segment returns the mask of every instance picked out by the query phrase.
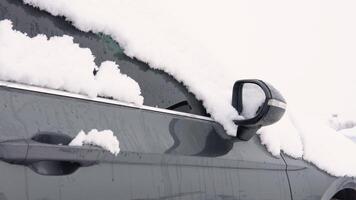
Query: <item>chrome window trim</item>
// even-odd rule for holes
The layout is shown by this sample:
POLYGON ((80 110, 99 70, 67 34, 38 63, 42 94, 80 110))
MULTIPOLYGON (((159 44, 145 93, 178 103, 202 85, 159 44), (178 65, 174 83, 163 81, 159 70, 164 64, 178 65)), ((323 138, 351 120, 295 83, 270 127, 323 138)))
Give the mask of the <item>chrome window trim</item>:
POLYGON ((215 120, 209 117, 202 116, 194 114, 187 113, 159 108, 143 105, 136 105, 131 103, 127 103, 115 100, 108 99, 99 97, 92 98, 84 95, 58 90, 23 84, 11 82, 4 81, 0 81, 0 87, 4 87, 17 89, 31 91, 35 92, 55 95, 68 97, 85 100, 110 104, 133 108, 158 112, 176 115, 183 116, 191 118, 199 119, 209 121, 215 121, 215 120))

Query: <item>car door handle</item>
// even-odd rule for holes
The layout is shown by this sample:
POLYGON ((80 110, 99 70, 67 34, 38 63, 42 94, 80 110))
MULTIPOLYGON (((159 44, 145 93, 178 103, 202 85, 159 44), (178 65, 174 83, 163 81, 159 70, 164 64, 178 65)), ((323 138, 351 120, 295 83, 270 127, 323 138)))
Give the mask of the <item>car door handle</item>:
POLYGON ((45 160, 48 161, 60 161, 75 162, 79 163, 83 166, 90 165, 97 163, 99 159, 106 151, 100 148, 92 146, 75 146, 61 145, 47 144, 36 142, 30 140, 28 144, 28 150, 27 155, 25 161, 28 162, 33 162, 45 160))
POLYGON ((28 143, 26 140, 22 139, 20 139, 16 140, 4 141, 0 143, 0 160, 13 164, 23 164, 25 160, 27 154, 28 148, 28 143))
POLYGON ((97 162, 102 155, 106 152, 105 150, 97 147, 91 146, 72 146, 57 144, 47 144, 38 142, 31 140, 9 140, 11 141, 0 142, 0 159, 7 162, 12 163, 18 164, 39 161, 43 160, 64 161, 77 162, 86 163, 90 163, 97 162))
POLYGON ((0 144, 0 160, 10 163, 28 166, 37 173, 44 175, 66 175, 75 171, 80 167, 84 167, 94 165, 99 163, 101 157, 105 155, 106 151, 100 148, 92 146, 71 146, 59 144, 49 144, 43 143, 29 139, 24 139, 22 140, 14 140, 2 142, 0 144))

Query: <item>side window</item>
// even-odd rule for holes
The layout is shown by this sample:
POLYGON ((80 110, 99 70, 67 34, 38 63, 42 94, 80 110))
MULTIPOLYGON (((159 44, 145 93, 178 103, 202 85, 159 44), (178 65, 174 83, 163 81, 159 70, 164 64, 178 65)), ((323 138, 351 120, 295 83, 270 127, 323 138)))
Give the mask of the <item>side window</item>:
POLYGON ((197 101, 194 95, 187 91, 187 90, 182 84, 178 82, 171 76, 160 70, 151 69, 148 65, 135 59, 130 58, 124 55, 123 51, 117 43, 108 36, 100 34, 97 34, 101 41, 101 45, 104 45, 104 52, 98 52, 95 55, 97 59, 104 57, 103 53, 112 54, 109 59, 115 60, 120 66, 120 70, 138 82, 140 86, 142 94, 144 97, 144 104, 149 106, 162 108, 195 114, 206 115, 206 113, 200 101, 197 101))
POLYGON ((178 82, 171 76, 159 70, 152 69, 146 64, 135 59, 126 56, 118 44, 109 36, 101 34, 87 33, 80 31, 75 28, 68 22, 64 18, 51 16, 50 14, 16 1, 2 1, 0 4, 0 20, 5 19, 10 19, 13 23, 14 28, 31 36, 39 34, 44 34, 49 37, 57 35, 69 35, 74 38, 74 42, 79 43, 80 46, 90 48, 94 56, 96 57, 95 61, 97 65, 103 61, 108 60, 112 60, 120 65, 120 70, 138 82, 140 86, 142 94, 144 98, 144 104, 149 106, 162 108, 206 116, 207 114, 200 101, 196 100, 195 96, 189 92, 182 84, 178 82))

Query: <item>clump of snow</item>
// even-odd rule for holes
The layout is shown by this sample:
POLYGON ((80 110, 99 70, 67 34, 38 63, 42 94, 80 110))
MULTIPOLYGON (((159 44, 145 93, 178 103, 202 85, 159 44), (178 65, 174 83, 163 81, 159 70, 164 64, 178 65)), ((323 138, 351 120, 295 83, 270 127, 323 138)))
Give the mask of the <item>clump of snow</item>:
POLYGON ((56 89, 66 90, 71 92, 84 94, 92 97, 96 97, 98 90, 93 74, 93 70, 97 67, 94 62, 94 58, 89 49, 80 48, 78 44, 73 43, 73 38, 69 36, 47 38, 45 35, 38 35, 32 38, 18 31, 12 29, 12 23, 8 20, 0 21, 0 80, 12 81, 56 89))
POLYGON ((89 48, 82 48, 77 44, 73 42, 73 38, 69 36, 55 37, 48 38, 44 35, 38 35, 32 38, 18 31, 12 29, 12 23, 8 20, 2 20, 0 23, 0 80, 11 81, 44 87, 53 89, 57 89, 87 95, 94 98, 98 95, 111 97, 117 100, 143 105, 143 98, 141 94, 139 85, 132 79, 126 75, 120 73, 119 66, 110 61, 103 62, 99 68, 94 64, 94 57, 89 48), (95 69, 99 70, 95 77, 93 73, 95 69))
POLYGON ((295 158, 303 158, 303 145, 300 134, 293 123, 291 114, 288 110, 279 122, 272 126, 262 127, 258 133, 261 139, 261 143, 265 145, 268 151, 275 156, 279 156, 282 151, 287 154, 295 158))
POLYGON ((89 4, 86 0, 22 0, 26 3, 47 11, 56 16, 63 16, 81 31, 101 32, 109 35, 123 47, 126 54, 148 63, 150 67, 162 69, 186 85, 189 90, 202 100, 207 110, 215 120, 222 124, 230 135, 236 135, 236 127, 232 120, 240 117, 231 105, 232 85, 237 79, 259 78, 271 83, 285 94, 289 107, 295 110, 284 116, 277 124, 263 128, 259 133, 263 144, 276 156, 282 151, 294 157, 301 157, 333 175, 342 176, 356 176, 356 160, 350 158, 351 152, 356 152, 355 145, 349 140, 319 120, 338 110, 355 114, 356 104, 354 68, 355 64, 356 29, 350 25, 355 16, 355 1, 345 1, 341 3, 333 1, 264 1, 252 0, 247 2, 241 1, 193 1, 157 1, 153 2, 137 1, 92 0, 89 4), (199 7, 199 16, 195 13, 199 7))
POLYGON ((140 92, 140 88, 137 82, 131 78, 126 75, 120 73, 118 66, 114 62, 106 61, 100 64, 99 70, 96 74, 95 79, 98 85, 99 89, 99 96, 111 97, 115 99, 127 102, 131 102, 142 106, 144 100, 140 92))
POLYGON ((69 146, 77 146, 92 145, 100 147, 112 153, 112 154, 116 155, 120 152, 119 143, 118 139, 117 138, 113 133, 111 130, 107 130, 99 131, 97 129, 93 129, 86 134, 83 130, 79 132, 77 136, 69 143, 69 146))
POLYGON ((347 115, 333 114, 329 119, 329 126, 335 130, 339 132, 338 133, 343 135, 356 142, 356 117, 354 116, 347 115))
POLYGON ((334 116, 333 114, 329 120, 329 126, 337 131, 344 129, 349 129, 355 127, 356 127, 356 117, 353 118, 349 116, 345 116, 334 114, 334 116))

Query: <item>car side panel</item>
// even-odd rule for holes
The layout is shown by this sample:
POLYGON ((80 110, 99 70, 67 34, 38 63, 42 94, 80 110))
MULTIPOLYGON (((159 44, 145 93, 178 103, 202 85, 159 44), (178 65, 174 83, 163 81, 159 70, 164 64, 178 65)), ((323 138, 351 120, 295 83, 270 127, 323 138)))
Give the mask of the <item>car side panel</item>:
POLYGON ((15 199, 13 200, 19 199, 23 200, 27 199, 27 186, 26 188, 27 180, 25 174, 25 173, 27 169, 23 166, 14 165, 4 162, 0 161, 0 200, 10 200, 15 199))
POLYGON ((222 158, 229 159, 239 159, 241 164, 239 172, 240 184, 240 199, 285 199, 291 199, 288 181, 285 170, 286 166, 281 158, 272 156, 261 143, 259 137, 256 135, 248 141, 236 141, 232 150, 222 158))
POLYGON ((108 199, 172 199, 289 199, 290 195, 283 160, 273 157, 260 145, 257 136, 247 142, 235 141, 226 135, 222 127, 213 121, 199 119, 183 116, 86 100, 10 88, 0 87, 1 96, 12 96, 11 101, 13 105, 17 110, 17 120, 22 121, 29 138, 43 132, 58 133, 65 134, 73 138, 81 130, 88 131, 95 128, 99 130, 111 129, 119 139, 121 151, 117 157, 107 153, 99 158, 100 164, 80 168, 72 174, 64 176, 47 176, 38 174, 26 167, 29 199, 96 199, 100 197, 108 199))
MULTIPOLYGON (((337 178, 329 175, 326 173, 321 171, 311 164, 299 159, 294 159, 285 155, 283 156, 286 161, 288 165, 288 174, 290 181, 293 197, 294 200, 320 200, 326 192, 327 190, 337 178)), ((327 199, 327 200, 331 199, 331 197, 327 199)))

